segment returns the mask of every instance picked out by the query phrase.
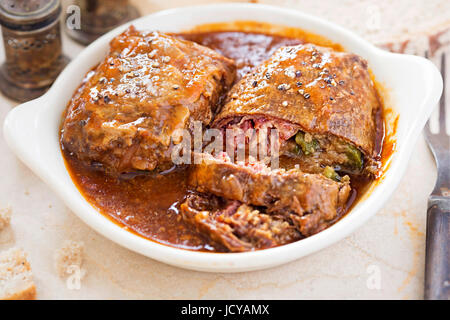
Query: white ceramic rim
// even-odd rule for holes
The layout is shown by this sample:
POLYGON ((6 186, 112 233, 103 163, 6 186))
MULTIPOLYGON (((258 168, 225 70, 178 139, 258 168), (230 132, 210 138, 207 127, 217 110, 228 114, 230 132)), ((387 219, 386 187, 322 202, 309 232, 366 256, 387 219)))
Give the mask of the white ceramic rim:
MULTIPOLYGON (((259 21, 301 28, 323 36, 339 43, 366 58, 375 75, 381 63, 390 64, 394 68, 399 64, 407 67, 416 68, 423 78, 423 88, 416 106, 418 114, 405 132, 402 143, 394 153, 388 170, 369 196, 362 200, 341 220, 327 229, 315 235, 300 241, 274 248, 252 252, 236 253, 218 253, 198 252, 181 249, 157 243, 131 233, 101 214, 80 195, 67 172, 61 172, 62 157, 59 147, 58 138, 59 132, 49 133, 49 139, 41 141, 47 126, 55 127, 55 121, 60 121, 62 109, 59 92, 63 92, 66 86, 73 86, 73 82, 79 83, 89 67, 81 64, 95 56, 98 62, 105 53, 105 46, 111 38, 124 30, 130 23, 122 26, 99 38, 76 57, 59 76, 52 87, 44 96, 21 105, 11 110, 4 122, 4 136, 12 151, 57 193, 69 208, 88 225, 107 238, 131 250, 168 264, 194 270, 214 272, 237 272, 264 269, 292 261, 328 246, 344 238, 366 221, 382 207, 394 191, 403 175, 417 139, 426 121, 439 98, 442 90, 442 78, 432 63, 422 58, 411 56, 394 54, 380 50, 358 36, 343 28, 316 17, 292 10, 265 5, 231 3, 189 7, 167 10, 143 17, 132 22, 139 29, 158 21, 173 25, 161 31, 178 31, 206 23, 246 20, 259 21)), ((382 80, 389 86, 389 79, 382 80)), ((70 96, 65 95, 64 100, 68 101, 70 96)))

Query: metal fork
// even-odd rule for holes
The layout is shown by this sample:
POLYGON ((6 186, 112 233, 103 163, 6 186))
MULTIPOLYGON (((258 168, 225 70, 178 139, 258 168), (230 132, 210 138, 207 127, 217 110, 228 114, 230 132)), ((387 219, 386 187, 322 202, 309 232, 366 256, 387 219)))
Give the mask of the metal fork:
POLYGON ((450 138, 446 131, 446 67, 446 53, 444 52, 441 58, 441 71, 444 82, 444 90, 439 105, 439 133, 432 133, 430 129, 430 121, 427 122, 424 131, 426 140, 436 162, 438 173, 438 177, 435 187, 428 200, 427 220, 426 243, 425 282, 425 299, 433 300, 438 299, 450 300, 450 138))

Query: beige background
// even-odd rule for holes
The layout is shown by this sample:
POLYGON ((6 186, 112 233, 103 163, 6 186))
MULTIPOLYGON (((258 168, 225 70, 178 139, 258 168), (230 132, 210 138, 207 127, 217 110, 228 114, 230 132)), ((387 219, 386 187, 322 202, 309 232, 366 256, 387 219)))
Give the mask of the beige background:
MULTIPOLYGON (((427 198, 433 187, 437 172, 422 136, 418 141, 412 158, 400 186, 383 209, 349 237, 322 251, 286 265, 262 271, 236 274, 221 274, 193 272, 169 266, 136 254, 115 244, 99 235, 85 225, 63 205, 56 195, 9 151, 0 132, 0 208, 10 205, 14 211, 11 226, 0 233, 0 250, 15 246, 23 247, 28 253, 35 276, 39 299, 71 299, 76 298, 123 299, 296 299, 315 298, 338 299, 420 299, 423 294, 425 219, 427 198), (53 265, 53 252, 67 239, 84 241, 86 248, 84 267, 88 273, 82 281, 80 290, 69 290, 64 279, 58 278, 53 265), (366 284, 374 271, 379 271, 381 282, 380 290, 371 288, 366 284)), ((283 1, 280 3, 325 16, 349 27, 356 25, 348 10, 343 10, 339 17, 316 5, 317 1, 283 1)), ((133 1, 146 13, 170 7, 212 1, 133 1)), ((398 31, 402 28, 392 28, 392 32, 368 27, 370 31, 356 28, 357 32, 377 43, 384 38, 388 41, 405 35, 398 31)), ((73 58, 83 49, 64 36, 64 51, 73 58)), ((16 104, 0 95, 0 121, 2 124, 7 112, 16 104)), ((434 30, 425 16, 424 30, 434 30)), ((448 15, 441 21, 435 20, 437 26, 450 19, 448 15)), ((373 5, 376 1, 361 1, 367 6, 373 5)), ((359 1, 340 1, 349 6, 359 1)), ((436 5, 444 5, 445 1, 435 1, 436 5)), ((434 1, 417 1, 421 5, 434 1)), ((381 15, 385 14, 382 6, 381 15)))

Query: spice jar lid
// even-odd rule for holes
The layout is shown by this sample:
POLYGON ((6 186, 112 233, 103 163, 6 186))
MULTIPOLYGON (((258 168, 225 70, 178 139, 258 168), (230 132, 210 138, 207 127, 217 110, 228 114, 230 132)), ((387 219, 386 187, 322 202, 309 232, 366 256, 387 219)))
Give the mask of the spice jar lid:
POLYGON ((59 17, 61 10, 61 5, 59 0, 0 0, 0 23, 1 25, 10 29, 21 31, 28 31, 42 28, 52 23, 59 17))

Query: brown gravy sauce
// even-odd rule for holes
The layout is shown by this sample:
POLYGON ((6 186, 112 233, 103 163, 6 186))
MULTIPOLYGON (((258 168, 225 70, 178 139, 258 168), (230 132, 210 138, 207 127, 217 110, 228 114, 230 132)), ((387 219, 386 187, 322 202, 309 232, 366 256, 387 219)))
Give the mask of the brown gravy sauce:
MULTIPOLYGON (((185 167, 177 168, 163 174, 150 173, 127 178, 118 178, 109 176, 93 167, 89 167, 63 151, 67 168, 74 182, 82 194, 97 210, 116 223, 134 233, 151 240, 164 244, 186 249, 199 251, 222 252, 227 251, 222 247, 209 241, 182 220, 177 207, 189 191, 186 183, 187 171, 185 167)), ((238 78, 245 74, 255 66, 267 59, 280 46, 293 45, 309 42, 332 47, 340 52, 343 48, 323 38, 294 28, 287 28, 279 35, 267 32, 252 32, 247 28, 255 28, 254 22, 245 25, 235 26, 239 31, 225 31, 215 30, 215 26, 202 26, 190 32, 176 34, 178 37, 196 42, 209 47, 236 61, 238 66, 238 78)), ((351 177, 353 193, 348 204, 347 212, 354 204, 367 190, 373 180, 351 177)), ((383 144, 384 138, 384 120, 383 111, 378 115, 379 131, 377 144, 383 144)), ((382 163, 390 154, 382 153, 382 163)), ((258 24, 258 30, 264 29, 264 25, 258 24)))

